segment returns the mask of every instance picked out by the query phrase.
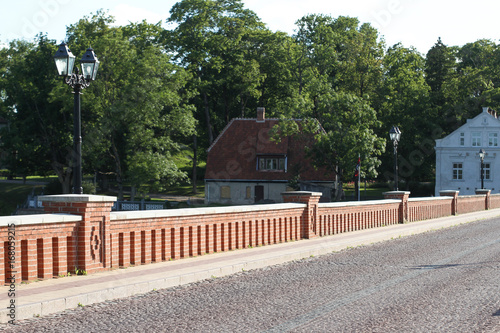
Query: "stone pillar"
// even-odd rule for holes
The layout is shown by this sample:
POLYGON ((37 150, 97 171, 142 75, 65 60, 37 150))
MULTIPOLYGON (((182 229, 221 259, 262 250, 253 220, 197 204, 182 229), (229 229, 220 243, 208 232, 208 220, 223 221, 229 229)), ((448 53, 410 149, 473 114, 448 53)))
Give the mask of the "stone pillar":
POLYGON ((491 190, 489 189, 476 189, 475 191, 476 195, 485 195, 485 210, 489 210, 491 206, 490 201, 491 190))
POLYGON ((450 196, 454 199, 452 199, 451 210, 451 215, 457 215, 458 209, 458 197, 459 191, 451 190, 446 190, 444 191, 440 191, 440 196, 450 196))
POLYGON ((321 192, 295 191, 288 192, 283 192, 282 196, 285 203, 295 202, 298 203, 305 203, 307 206, 307 208, 303 215, 301 223, 301 238, 311 239, 312 238, 318 237, 319 232, 317 232, 318 206, 319 201, 322 194, 321 192))
POLYGON ((399 209, 399 223, 405 223, 408 219, 409 211, 408 204, 408 200, 410 193, 411 192, 401 191, 391 191, 383 193, 385 199, 392 199, 401 200, 400 206, 399 209))
MULTIPOLYGON (((78 222, 77 230, 75 230, 76 264, 78 269, 85 271, 90 274, 99 271, 111 268, 110 212, 113 205, 117 198, 109 196, 87 195, 80 195, 73 194, 69 195, 56 195, 39 197, 39 200, 43 202, 45 213, 65 213, 82 216, 82 221, 78 222)), ((69 270, 74 267, 68 267, 69 270)))

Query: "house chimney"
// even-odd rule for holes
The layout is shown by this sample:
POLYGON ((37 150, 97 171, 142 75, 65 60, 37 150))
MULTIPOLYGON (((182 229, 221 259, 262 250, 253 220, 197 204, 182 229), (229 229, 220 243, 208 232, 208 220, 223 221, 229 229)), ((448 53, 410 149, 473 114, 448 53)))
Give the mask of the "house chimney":
POLYGON ((495 118, 497 118, 497 112, 494 110, 488 107, 483 107, 483 112, 486 112, 493 116, 495 118))
POLYGON ((265 108, 263 107, 258 107, 257 110, 257 122, 264 122, 265 120, 265 108))

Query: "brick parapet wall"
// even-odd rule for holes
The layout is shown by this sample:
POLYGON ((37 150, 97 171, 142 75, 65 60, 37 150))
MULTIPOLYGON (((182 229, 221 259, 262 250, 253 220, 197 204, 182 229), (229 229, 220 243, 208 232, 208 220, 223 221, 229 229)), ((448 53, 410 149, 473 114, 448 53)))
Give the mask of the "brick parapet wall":
POLYGON ((316 233, 318 220, 318 206, 322 193, 318 192, 296 191, 291 191, 282 193, 283 199, 285 203, 295 202, 300 203, 305 203, 307 207, 302 218, 303 222, 301 228, 301 237, 307 239, 315 238, 319 235, 316 233))
POLYGON ((470 196, 459 196, 457 202, 457 213, 460 214, 470 213, 471 212, 485 210, 485 206, 486 196, 484 195, 472 195, 470 196))
POLYGON ((71 266, 75 264, 75 253, 67 250, 72 247, 72 239, 78 222, 83 219, 79 216, 64 214, 42 214, 38 215, 0 217, 0 237, 3 253, 0 257, 0 282, 12 276, 16 282, 33 280, 66 274, 71 266), (14 262, 12 268, 8 253, 9 246, 13 246, 15 250, 14 262), (9 239, 9 235, 14 237, 9 239))
POLYGON ((421 221, 421 220, 437 218, 454 215, 453 210, 454 210, 453 205, 454 205, 452 197, 437 197, 433 198, 408 198, 408 217, 407 221, 410 222, 421 221))
POLYGON ((403 223, 407 221, 408 221, 409 212, 408 201, 410 193, 411 192, 403 191, 391 191, 383 193, 385 199, 391 199, 400 200, 399 215, 399 223, 403 223))
POLYGON ((459 191, 451 190, 446 190, 444 191, 440 191, 440 196, 443 197, 450 197, 452 198, 451 209, 451 215, 457 215, 458 211, 458 199, 459 191))
POLYGON ((500 208, 500 194, 491 194, 490 199, 490 207, 491 209, 500 208))
POLYGON ((285 203, 280 204, 131 212, 111 212, 111 207, 115 198, 99 196, 49 196, 43 198, 46 211, 53 214, 7 217, 0 217, 0 239, 4 245, 0 250, 0 281, 7 282, 12 273, 16 271, 15 282, 26 281, 62 275, 77 268, 88 273, 133 265, 139 265, 232 250, 329 235, 410 221, 415 221, 500 206, 500 195, 481 195, 462 197, 455 191, 436 198, 409 198, 409 192, 386 192, 388 199, 361 202, 319 203, 320 194, 312 192, 288 192, 283 195, 285 203), (15 225, 16 239, 13 255, 16 259, 11 269, 9 265, 8 225, 15 225))
MULTIPOLYGON (((112 213, 111 228, 111 238, 120 241, 117 252, 112 261, 113 266, 127 266, 200 255, 211 253, 272 244, 301 239, 301 231, 302 217, 305 205, 298 205, 282 205, 279 210, 266 209, 261 211, 253 209, 230 212, 198 215, 194 209, 191 214, 184 209, 180 216, 173 216, 167 215, 159 217, 137 218, 138 214, 132 214, 136 218, 124 220, 122 212, 112 213), (148 249, 152 249, 150 255, 148 249)), ((266 208, 272 208, 268 204, 266 208)))
POLYGON ((45 212, 50 213, 68 213, 81 216, 82 220, 77 225, 73 235, 74 241, 72 250, 75 254, 76 260, 75 267, 88 273, 92 273, 106 269, 111 267, 111 240, 109 236, 110 222, 110 213, 113 205, 117 198, 109 196, 85 195, 56 195, 52 196, 42 196, 38 199, 43 202, 45 212))
POLYGON ((490 202, 491 194, 491 190, 489 189, 476 189, 475 193, 477 194, 475 195, 484 195, 485 197, 485 208, 483 209, 487 210, 490 209, 491 204, 490 202))
POLYGON ((341 233, 378 227, 395 224, 399 223, 399 216, 400 200, 377 200, 372 201, 341 203, 319 203, 319 217, 316 232, 318 236, 333 235, 341 233))

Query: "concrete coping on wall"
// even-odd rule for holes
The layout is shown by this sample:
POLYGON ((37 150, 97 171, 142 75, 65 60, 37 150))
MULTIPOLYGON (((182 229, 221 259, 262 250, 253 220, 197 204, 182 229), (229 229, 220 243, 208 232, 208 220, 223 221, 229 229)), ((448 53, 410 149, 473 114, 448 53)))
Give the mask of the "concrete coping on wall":
POLYGON ((443 195, 456 194, 460 192, 457 190, 443 190, 439 192, 441 194, 439 195, 443 195))
POLYGON ((126 211, 111 212, 110 220, 118 220, 139 219, 173 217, 190 216, 233 213, 242 213, 262 211, 283 210, 287 209, 306 208, 308 204, 302 203, 279 203, 277 204, 254 205, 242 206, 212 207, 200 208, 169 209, 165 210, 126 211))
POLYGON ((449 196, 442 196, 440 197, 420 197, 410 198, 407 200, 413 202, 418 201, 428 201, 445 200, 453 200, 453 197, 449 196))
POLYGON ((39 196, 37 200, 44 202, 113 202, 117 201, 117 197, 111 196, 94 195, 82 194, 83 195, 75 194, 63 194, 61 195, 55 195, 39 196))
POLYGON ((406 194, 408 195, 412 192, 406 191, 387 191, 389 192, 384 192, 383 195, 402 195, 406 194))
POLYGON ((319 203, 318 206, 320 208, 332 208, 341 207, 358 206, 379 205, 396 203, 400 204, 401 200, 395 199, 382 199, 384 200, 379 200, 359 201, 337 202, 323 203, 319 203))
POLYGON ((282 192, 281 195, 292 195, 309 196, 322 196, 322 193, 320 192, 302 191, 288 191, 286 192, 282 192))
POLYGON ((476 189, 475 192, 478 195, 487 195, 491 193, 491 189, 476 189))
POLYGON ((43 224, 55 223, 72 222, 77 222, 82 220, 82 216, 75 215, 63 213, 58 214, 42 214, 26 215, 22 215, 6 216, 0 217, 0 227, 7 226, 10 224, 20 225, 43 224))

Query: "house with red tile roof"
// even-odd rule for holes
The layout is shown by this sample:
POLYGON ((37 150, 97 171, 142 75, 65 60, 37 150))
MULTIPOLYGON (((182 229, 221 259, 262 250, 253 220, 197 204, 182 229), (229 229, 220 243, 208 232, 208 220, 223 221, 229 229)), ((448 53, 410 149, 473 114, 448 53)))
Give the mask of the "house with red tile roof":
POLYGON ((225 128, 209 148, 208 152, 205 179, 205 203, 250 204, 262 202, 282 202, 281 193, 291 189, 290 181, 298 179, 310 189, 311 186, 324 193, 323 202, 331 197, 331 189, 335 183, 335 176, 333 171, 313 167, 311 159, 307 157, 305 147, 314 140, 312 135, 289 136, 281 138, 280 142, 271 141, 269 131, 280 121, 276 119, 265 119, 265 108, 257 108, 257 118, 245 119, 237 118, 232 120, 225 128))

